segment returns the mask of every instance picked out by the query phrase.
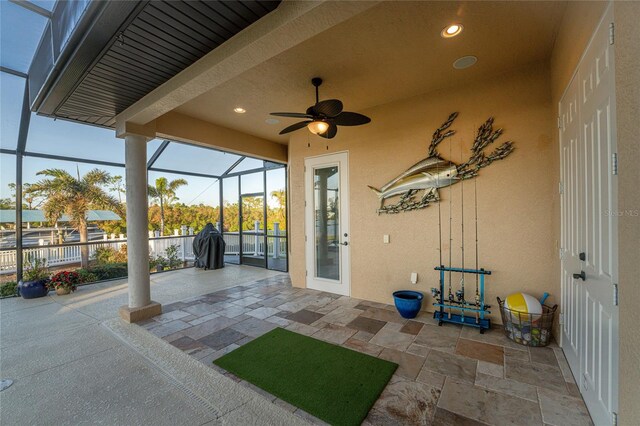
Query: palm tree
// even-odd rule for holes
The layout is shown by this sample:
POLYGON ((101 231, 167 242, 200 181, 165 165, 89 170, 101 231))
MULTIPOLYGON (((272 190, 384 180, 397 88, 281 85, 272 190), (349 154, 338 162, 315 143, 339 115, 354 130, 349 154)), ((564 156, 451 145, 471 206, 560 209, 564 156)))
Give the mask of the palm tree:
MULTIPOLYGON (((48 220, 56 223, 64 213, 68 216, 73 226, 77 227, 80 235, 80 242, 88 242, 88 225, 87 216, 89 211, 93 209, 107 209, 116 211, 124 217, 119 201, 107 193, 102 187, 109 184, 111 179, 110 174, 102 170, 96 169, 91 170, 82 177, 78 174, 77 179, 63 169, 47 169, 37 173, 37 175, 49 177, 29 186, 28 193, 44 196, 43 210, 48 220)), ((81 245, 81 261, 82 267, 88 266, 89 258, 88 245, 81 245)))
POLYGON ((159 201, 161 223, 160 224, 160 234, 164 236, 164 206, 169 205, 174 201, 178 199, 176 196, 176 190, 180 187, 188 184, 185 179, 176 179, 169 182, 165 177, 161 177, 155 180, 155 186, 148 185, 148 196, 159 201))
MULTIPOLYGON (((31 210, 38 207, 42 204, 44 200, 36 194, 30 191, 31 184, 27 183, 23 183, 23 208, 31 210)), ((16 183, 9 183, 8 186, 12 193, 12 197, 15 201, 16 195, 16 183)))

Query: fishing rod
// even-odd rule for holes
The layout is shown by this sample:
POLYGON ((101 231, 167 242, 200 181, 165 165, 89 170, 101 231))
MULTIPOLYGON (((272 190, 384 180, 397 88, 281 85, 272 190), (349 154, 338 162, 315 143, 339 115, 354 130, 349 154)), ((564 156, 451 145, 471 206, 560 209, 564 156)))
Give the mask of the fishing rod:
MULTIPOLYGON (((438 201, 438 216, 439 238, 439 265, 443 267, 442 258, 442 235, 441 214, 441 203, 439 199, 438 201)), ((440 171, 438 165, 438 177, 437 182, 439 188, 440 171)))
MULTIPOLYGON (((463 302, 465 301, 465 297, 464 278, 465 280, 464 271, 465 266, 464 245, 465 244, 464 237, 464 177, 461 180, 461 252, 462 260, 461 265, 463 271, 461 275, 461 292, 458 297, 459 300, 463 302)), ((460 145, 461 162, 463 158, 463 145, 462 141, 460 145)))
MULTIPOLYGON (((478 243, 478 224, 477 191, 477 174, 474 178, 474 196, 475 218, 475 268, 477 271, 479 266, 478 243)), ((479 286, 479 279, 477 274, 476 276, 475 297, 475 301, 476 309, 478 308, 480 303, 479 286)), ((480 322, 479 321, 478 312, 476 312, 476 323, 480 322)))
MULTIPOLYGON (((451 189, 453 178, 450 166, 449 179, 449 244, 449 268, 453 267, 452 266, 452 187, 451 189)), ((452 292, 452 285, 451 270, 449 270, 448 291, 448 298, 450 302, 454 302, 454 296, 452 292)), ((450 153, 449 157, 451 163, 452 153, 452 143, 450 139, 449 143, 450 153)), ((451 309, 449 309, 448 314, 451 319, 451 309)))

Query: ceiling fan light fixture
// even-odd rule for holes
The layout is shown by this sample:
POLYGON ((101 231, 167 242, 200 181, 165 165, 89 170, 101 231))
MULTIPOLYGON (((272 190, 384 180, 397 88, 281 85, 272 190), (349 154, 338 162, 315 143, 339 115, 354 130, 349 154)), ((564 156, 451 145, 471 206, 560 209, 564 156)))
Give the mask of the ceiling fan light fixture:
POLYGON ((235 109, 234 107, 234 112, 240 114, 244 114, 246 111, 247 110, 241 107, 236 107, 235 109))
POLYGON ((463 30, 463 25, 461 24, 453 24, 446 27, 442 30, 441 35, 444 38, 451 38, 456 36, 460 34, 463 30))
POLYGON ((329 124, 323 121, 322 121, 315 120, 310 123, 307 126, 310 132, 314 134, 321 134, 325 133, 328 129, 329 128, 329 124))

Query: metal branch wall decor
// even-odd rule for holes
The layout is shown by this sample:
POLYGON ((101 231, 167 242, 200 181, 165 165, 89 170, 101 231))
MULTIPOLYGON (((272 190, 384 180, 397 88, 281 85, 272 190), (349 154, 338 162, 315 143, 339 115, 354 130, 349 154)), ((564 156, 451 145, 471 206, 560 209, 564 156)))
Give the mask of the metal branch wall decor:
POLYGON ((434 133, 428 151, 428 157, 417 163, 379 189, 369 186, 372 191, 377 195, 380 201, 380 206, 376 212, 390 214, 415 210, 427 207, 431 203, 439 201, 438 189, 450 186, 463 180, 472 178, 478 175, 479 170, 489 165, 494 161, 503 159, 513 152, 514 146, 512 141, 505 142, 488 155, 484 153, 484 149, 498 139, 503 133, 503 128, 493 129, 494 118, 490 117, 478 129, 471 151, 471 156, 465 163, 458 165, 451 161, 443 159, 437 149, 442 142, 455 134, 455 130, 448 130, 458 115, 455 111, 448 118, 434 133), (385 205, 384 201, 397 196, 401 197, 396 204, 385 205), (420 191, 425 191, 420 199, 416 199, 416 194, 420 191))

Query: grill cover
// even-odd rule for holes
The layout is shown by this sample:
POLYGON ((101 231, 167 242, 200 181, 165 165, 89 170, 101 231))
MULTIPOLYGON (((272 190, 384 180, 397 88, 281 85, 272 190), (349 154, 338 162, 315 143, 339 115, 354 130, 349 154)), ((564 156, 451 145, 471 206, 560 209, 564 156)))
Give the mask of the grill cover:
POLYGON ((225 243, 221 234, 212 223, 207 223, 203 229, 196 236, 193 241, 193 251, 195 258, 194 266, 198 268, 211 269, 219 269, 224 267, 224 261, 225 243))

